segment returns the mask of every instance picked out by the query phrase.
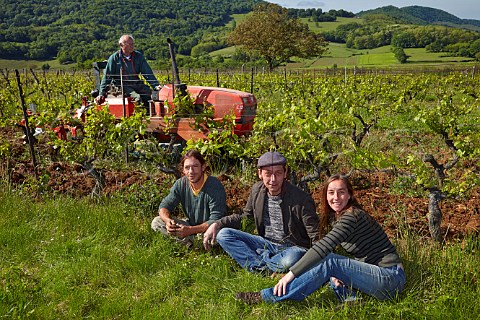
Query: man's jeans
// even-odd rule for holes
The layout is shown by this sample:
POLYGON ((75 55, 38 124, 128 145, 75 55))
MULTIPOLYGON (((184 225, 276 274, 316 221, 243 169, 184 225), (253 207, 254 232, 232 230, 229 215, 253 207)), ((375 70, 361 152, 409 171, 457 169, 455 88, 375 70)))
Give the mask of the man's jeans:
POLYGON ((260 271, 269 270, 273 272, 285 272, 305 254, 306 249, 296 246, 276 244, 267 240, 262 237, 231 228, 223 228, 218 232, 216 240, 220 245, 232 258, 249 271, 260 271))
POLYGON ((391 299, 403 290, 406 280, 404 269, 397 265, 390 267, 380 267, 362 262, 339 255, 331 253, 315 266, 306 272, 295 278, 287 285, 287 294, 280 297, 273 295, 273 288, 268 288, 261 291, 262 299, 268 302, 278 302, 284 300, 292 300, 301 301, 334 277, 341 281, 345 284, 336 288, 331 280, 330 282, 338 299, 342 302, 349 300, 355 299, 355 289, 382 300, 391 299))

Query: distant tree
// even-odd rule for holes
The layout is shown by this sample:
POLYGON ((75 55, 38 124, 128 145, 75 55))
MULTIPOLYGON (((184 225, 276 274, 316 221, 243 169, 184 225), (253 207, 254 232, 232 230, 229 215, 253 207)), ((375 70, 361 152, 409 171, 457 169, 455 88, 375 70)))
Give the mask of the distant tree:
POLYGON ((330 10, 329 11, 328 13, 337 17, 345 17, 352 18, 356 15, 352 12, 346 11, 342 9, 338 10, 332 10, 334 9, 330 10))
POLYGON ((336 16, 328 13, 326 13, 313 17, 313 21, 316 22, 332 22, 336 21, 336 16))
POLYGON ((354 32, 356 30, 362 28, 362 24, 355 22, 352 23, 342 24, 337 27, 336 29, 329 38, 329 40, 341 43, 345 43, 347 40, 348 36, 354 32))
MULTIPOLYGON (((471 57, 478 57, 476 56, 480 54, 480 39, 478 40, 477 40, 472 43, 471 44, 469 49, 471 57)), ((478 58, 477 59, 478 61, 478 58)))
POLYGON ((391 41, 392 46, 396 47, 407 48, 412 48, 417 46, 417 44, 416 40, 414 36, 411 32, 405 31, 403 32, 398 32, 393 35, 391 41))
POLYGON ((248 53, 257 53, 266 59, 270 71, 276 63, 283 62, 294 56, 303 58, 321 56, 326 50, 327 44, 323 38, 309 30, 307 25, 302 23, 297 18, 289 18, 287 9, 275 4, 270 3, 257 5, 251 15, 247 16, 243 22, 229 35, 229 41, 235 45, 241 45, 248 53))
POLYGON ((409 56, 407 56, 403 48, 399 47, 394 47, 393 46, 392 51, 394 54, 396 59, 401 63, 406 63, 409 56))

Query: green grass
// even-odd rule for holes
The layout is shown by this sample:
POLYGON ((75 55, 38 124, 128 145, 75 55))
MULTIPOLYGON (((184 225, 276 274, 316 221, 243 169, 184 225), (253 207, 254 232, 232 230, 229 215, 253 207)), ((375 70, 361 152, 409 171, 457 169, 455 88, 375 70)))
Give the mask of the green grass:
MULTIPOLYGON (((232 14, 231 16, 237 25, 238 25, 244 21, 247 16, 247 14, 232 14)), ((233 22, 230 22, 227 26, 232 28, 233 22)))
MULTIPOLYGON (((120 319, 321 319, 325 318, 350 319, 470 319, 480 313, 480 305, 476 302, 480 292, 478 282, 480 263, 476 251, 479 247, 478 237, 467 241, 464 246, 452 245, 440 249, 411 235, 404 228, 400 238, 394 239, 404 259, 408 281, 406 289, 396 302, 382 302, 368 298, 364 307, 334 311, 336 302, 330 289, 324 287, 301 303, 290 302, 272 305, 264 304, 249 306, 234 300, 234 292, 257 290, 274 285, 275 281, 257 274, 251 274, 241 269, 219 248, 207 253, 198 247, 190 251, 151 231, 149 225, 152 215, 148 213, 136 213, 127 206, 112 200, 93 201, 64 198, 32 200, 3 188, 0 192, 0 246, 2 250, 0 257, 0 318, 59 319, 85 318, 120 319)), ((391 216, 400 223, 404 218, 404 212, 397 210, 391 216)))
POLYGON ((337 17, 337 20, 333 22, 317 22, 309 21, 309 18, 300 18, 301 22, 306 23, 309 27, 310 30, 316 33, 320 32, 324 32, 333 31, 339 26, 343 24, 352 23, 354 22, 359 23, 363 23, 363 19, 359 18, 353 18, 337 17))
POLYGON ((58 70, 64 69, 65 70, 71 69, 77 64, 61 65, 58 60, 47 60, 43 61, 35 60, 14 60, 0 59, 0 69, 41 69, 43 65, 48 64, 50 68, 58 70))
POLYGON ((425 48, 405 49, 406 54, 409 56, 407 63, 401 64, 398 62, 391 51, 391 46, 385 46, 377 48, 360 50, 348 48, 344 44, 334 43, 329 43, 328 51, 325 55, 318 59, 302 59, 304 60, 293 59, 295 62, 287 64, 287 68, 318 68, 331 67, 336 64, 339 67, 351 67, 355 66, 362 67, 379 67, 392 66, 405 68, 411 66, 415 68, 420 65, 428 66, 464 65, 475 61, 470 58, 445 56, 444 53, 431 53, 426 51, 425 48))
POLYGON ((229 47, 228 47, 211 52, 211 53, 208 54, 213 57, 217 56, 230 57, 234 54, 235 50, 235 46, 231 46, 229 47))
MULTIPOLYGON (((464 65, 475 61, 474 59, 462 57, 455 57, 445 56, 444 53, 432 53, 428 52, 423 48, 405 49, 406 54, 409 56, 407 63, 401 64, 398 62, 391 51, 391 46, 385 46, 377 48, 360 50, 356 49, 348 48, 344 44, 336 43, 329 43, 328 48, 328 52, 320 58, 310 59, 302 59, 294 58, 285 66, 289 69, 293 69, 306 68, 306 69, 331 67, 335 65, 338 67, 393 67, 399 67, 406 68, 411 67, 416 68, 420 65, 427 67, 464 65)), ((232 46, 209 53, 213 57, 218 56, 231 57, 236 48, 232 46)))
POLYGON ((414 63, 449 62, 470 62, 475 60, 473 58, 461 57, 445 56, 445 53, 433 53, 427 52, 425 48, 411 48, 409 49, 405 49, 405 53, 410 57, 407 62, 414 63))

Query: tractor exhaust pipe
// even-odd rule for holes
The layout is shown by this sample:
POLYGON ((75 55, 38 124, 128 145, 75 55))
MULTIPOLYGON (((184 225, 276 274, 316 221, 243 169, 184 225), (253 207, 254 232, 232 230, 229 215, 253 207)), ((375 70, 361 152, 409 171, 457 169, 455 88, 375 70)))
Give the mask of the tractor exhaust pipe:
POLYGON ((169 38, 167 38, 167 41, 172 62, 172 77, 174 89, 174 95, 178 90, 179 96, 183 97, 187 95, 186 86, 186 85, 181 83, 180 79, 174 51, 174 42, 169 38))
POLYGON ((167 41, 169 48, 170 55, 172 63, 172 75, 173 83, 177 85, 181 83, 180 81, 179 74, 174 51, 174 45, 173 41, 169 38, 167 38, 167 41))

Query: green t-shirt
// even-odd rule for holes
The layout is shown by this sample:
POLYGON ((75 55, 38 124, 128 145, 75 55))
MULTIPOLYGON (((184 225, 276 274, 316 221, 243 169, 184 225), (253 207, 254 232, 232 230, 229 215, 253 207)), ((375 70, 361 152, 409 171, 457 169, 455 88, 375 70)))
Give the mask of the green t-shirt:
POLYGON ((218 179, 212 176, 208 176, 199 194, 195 196, 190 186, 189 180, 184 176, 176 181, 170 190, 170 192, 162 201, 159 208, 165 208, 173 213, 178 204, 181 204, 184 212, 189 221, 189 224, 193 226, 208 222, 209 225, 219 219, 226 215, 226 193, 223 185, 218 179))

